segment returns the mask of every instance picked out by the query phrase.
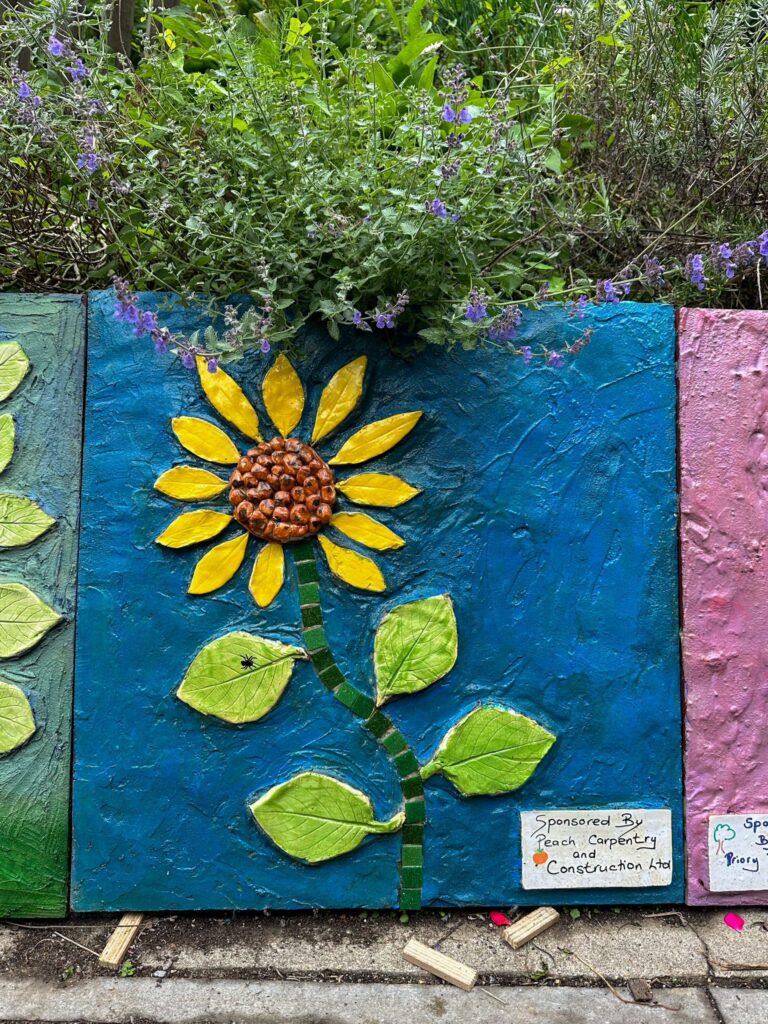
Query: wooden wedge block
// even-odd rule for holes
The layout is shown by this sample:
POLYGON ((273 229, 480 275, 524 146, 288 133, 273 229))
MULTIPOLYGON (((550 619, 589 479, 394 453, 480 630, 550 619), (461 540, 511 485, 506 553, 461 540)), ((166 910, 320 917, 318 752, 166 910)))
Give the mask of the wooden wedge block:
POLYGON ((560 914, 553 907, 540 907, 505 929, 503 938, 513 949, 517 949, 554 925, 559 920, 560 914))
POLYGON ((122 915, 120 921, 111 935, 99 959, 99 963, 104 966, 118 968, 122 963, 129 948, 141 927, 144 919, 144 913, 127 913, 122 915))
POLYGON ((468 992, 472 990, 477 980, 478 972, 466 965, 412 938, 402 951, 402 955, 405 960, 468 992))

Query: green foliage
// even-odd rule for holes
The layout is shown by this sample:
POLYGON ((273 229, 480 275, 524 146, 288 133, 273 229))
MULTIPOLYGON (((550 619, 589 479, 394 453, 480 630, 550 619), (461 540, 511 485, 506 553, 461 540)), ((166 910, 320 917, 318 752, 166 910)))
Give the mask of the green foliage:
MULTIPOLYGON (((528 0, 498 5, 465 0, 329 0, 325 3, 241 0, 230 10, 204 1, 167 10, 136 28, 132 65, 108 53, 104 13, 86 14, 46 0, 5 13, 0 91, 5 111, 0 133, 0 274, 10 287, 75 289, 108 284, 117 271, 140 287, 207 293, 219 299, 243 292, 259 306, 271 303, 270 341, 291 343, 307 317, 322 317, 334 334, 360 310, 368 327, 392 313, 400 335, 431 343, 474 345, 488 337, 488 322, 478 325, 464 317, 472 288, 486 296, 492 314, 508 302, 534 302, 541 282, 549 281, 551 298, 586 291, 601 277, 630 279, 639 298, 654 295, 642 257, 653 250, 667 266, 720 240, 734 245, 763 231, 767 145, 768 0, 735 0, 727 4, 642 0, 630 7, 624 0, 528 0), (91 74, 72 82, 72 55, 56 58, 46 51, 50 34, 71 32, 91 74), (473 118, 467 125, 441 120, 446 99, 473 118), (41 105, 18 97, 22 77, 41 105), (22 76, 17 63, 32 53, 31 69, 22 76), (459 130, 465 137, 455 150, 447 142, 459 130), (438 197, 448 215, 429 211, 438 197), (457 64, 470 76, 459 82, 457 64)), ((729 278, 715 265, 702 294, 678 278, 662 294, 670 299, 725 304, 760 304, 754 266, 729 278)), ((251 323, 245 329, 222 331, 205 345, 234 355, 262 340, 251 323)))
POLYGON ((130 959, 126 959, 121 965, 118 972, 119 977, 124 978, 132 977, 136 975, 137 969, 134 963, 130 959))

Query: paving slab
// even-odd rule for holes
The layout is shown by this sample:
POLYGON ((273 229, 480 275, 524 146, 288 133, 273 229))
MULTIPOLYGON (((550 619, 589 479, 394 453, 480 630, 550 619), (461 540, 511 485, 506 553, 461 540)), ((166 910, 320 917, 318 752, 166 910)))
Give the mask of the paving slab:
POLYGON ((179 978, 159 983, 145 978, 121 979, 96 978, 62 987, 32 979, 15 982, 0 982, 0 1019, 7 1021, 63 1022, 77 1021, 89 1024, 120 1024, 135 1019, 166 1024, 192 1024, 236 1021, 240 1024, 386 1024, 405 1019, 424 1024, 487 1024, 491 1021, 525 1024, 659 1024, 716 1024, 717 1018, 702 989, 676 989, 663 991, 658 1006, 626 1005, 605 990, 552 988, 477 988, 469 994, 444 985, 333 984, 309 982, 253 982, 233 980, 209 981, 179 978))
POLYGON ((768 990, 734 988, 730 989, 713 987, 710 991, 725 1024, 764 1024, 768 1018, 768 990))
POLYGON ((688 910, 686 917, 700 938, 707 946, 712 974, 715 978, 768 979, 768 907, 762 908, 732 908, 713 910, 688 910), (735 911, 745 920, 745 928, 739 933, 725 924, 723 918, 725 913, 735 911), (733 969, 740 964, 741 969, 733 969))

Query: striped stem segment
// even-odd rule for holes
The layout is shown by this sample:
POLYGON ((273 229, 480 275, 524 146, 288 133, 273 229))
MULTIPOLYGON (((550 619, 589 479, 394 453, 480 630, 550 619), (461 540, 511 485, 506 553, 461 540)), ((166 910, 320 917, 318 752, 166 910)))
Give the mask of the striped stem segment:
POLYGON ((402 831, 402 850, 400 864, 400 907, 404 910, 420 909, 423 878, 423 843, 426 812, 423 784, 417 759, 404 737, 387 715, 376 709, 373 700, 350 683, 340 670, 328 645, 320 603, 319 578, 313 542, 301 541, 290 546, 298 575, 300 604, 304 641, 313 666, 321 682, 332 695, 361 721, 362 726, 372 734, 389 757, 397 773, 404 800, 405 822, 402 831))

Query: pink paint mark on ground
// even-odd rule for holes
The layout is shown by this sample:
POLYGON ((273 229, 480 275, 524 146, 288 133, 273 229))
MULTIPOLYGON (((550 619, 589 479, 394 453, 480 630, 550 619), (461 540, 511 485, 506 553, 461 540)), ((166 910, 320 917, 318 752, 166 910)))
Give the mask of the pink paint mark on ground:
POLYGON ((768 759, 765 748, 766 710, 768 706, 768 633, 765 614, 768 599, 768 312, 694 309, 681 311, 679 323, 680 364, 681 522, 683 589, 683 650, 686 697, 686 773, 689 904, 768 904, 768 893, 709 893, 708 818, 709 814, 768 812, 768 759))
POLYGON ((744 919, 738 914, 734 912, 725 913, 723 920, 726 925, 736 931, 741 932, 745 925, 744 919))

